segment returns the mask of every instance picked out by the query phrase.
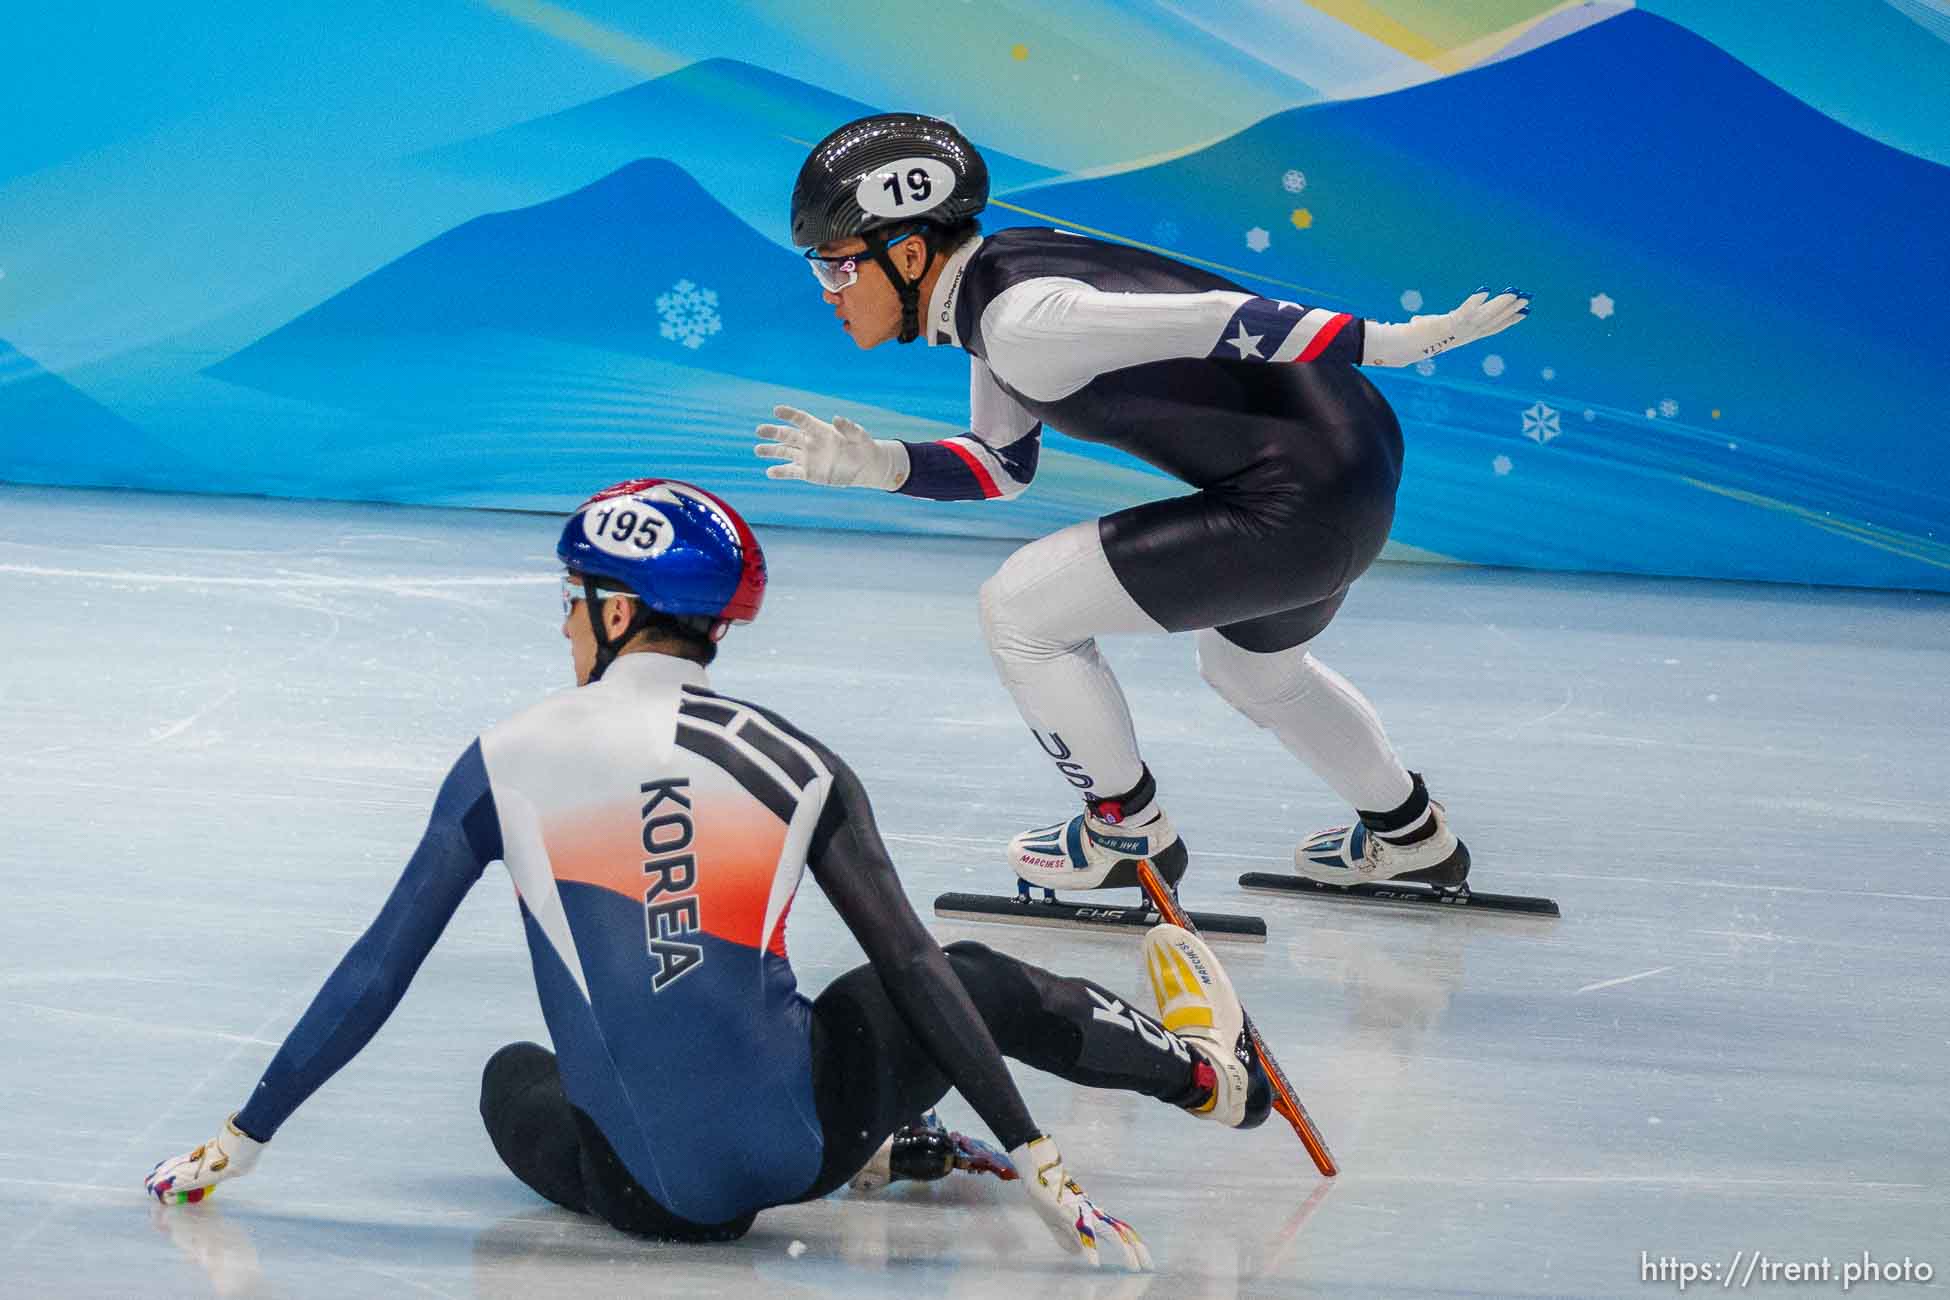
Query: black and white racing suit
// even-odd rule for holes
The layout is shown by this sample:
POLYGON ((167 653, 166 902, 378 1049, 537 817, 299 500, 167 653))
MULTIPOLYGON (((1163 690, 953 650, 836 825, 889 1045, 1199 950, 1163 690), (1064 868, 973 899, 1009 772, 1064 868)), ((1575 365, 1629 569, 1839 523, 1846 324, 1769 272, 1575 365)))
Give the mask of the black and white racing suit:
POLYGON ((1303 648, 1332 620, 1353 581, 1379 556, 1388 535, 1404 456, 1399 425, 1387 402, 1358 369, 1367 322, 1356 316, 1254 294, 1221 277, 1146 251, 1047 229, 1020 227, 965 245, 950 257, 930 296, 923 328, 931 345, 959 345, 971 354, 970 432, 956 438, 907 445, 906 494, 945 500, 1015 497, 1035 474, 1043 427, 1124 450, 1191 486, 1193 493, 1122 510, 1023 547, 983 589, 984 626, 999 669, 1029 724, 1070 781, 1090 796, 1113 797, 1136 786, 1142 773, 1127 705, 1093 643, 1098 633, 1199 630, 1200 670, 1224 698, 1281 739, 1357 808, 1395 808, 1412 788, 1372 709, 1352 686, 1313 660, 1303 648))

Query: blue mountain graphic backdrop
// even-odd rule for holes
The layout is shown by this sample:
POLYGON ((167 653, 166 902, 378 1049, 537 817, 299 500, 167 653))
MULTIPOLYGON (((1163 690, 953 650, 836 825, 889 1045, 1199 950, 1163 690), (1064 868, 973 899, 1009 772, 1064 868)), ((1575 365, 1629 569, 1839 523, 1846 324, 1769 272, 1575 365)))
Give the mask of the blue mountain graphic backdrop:
MULTIPOLYGON (((647 472, 698 478, 766 522, 1019 537, 1181 488, 1118 453, 1052 436, 1033 489, 1013 503, 941 504, 768 481, 749 432, 780 401, 851 415, 880 436, 940 438, 963 428, 967 359, 951 349, 852 347, 785 238, 785 197, 808 143, 850 117, 892 106, 991 119, 997 110, 973 79, 952 102, 913 104, 824 88, 736 58, 668 56, 671 70, 645 78, 649 29, 628 56, 530 48, 550 35, 486 28, 476 39, 541 62, 533 103, 456 103, 435 69, 421 110, 267 98, 283 161, 222 157, 219 108, 77 135, 72 156, 24 161, 0 190, 0 230, 19 233, 0 266, 0 479, 562 510, 598 483, 647 472)), ((1340 95, 1318 67, 1290 85, 1291 107, 1238 122, 1206 144, 1062 136, 1063 157, 1038 160, 1034 103, 987 148, 997 184, 988 225, 1048 224, 1158 247, 1261 290, 1386 320, 1448 308, 1479 284, 1523 284, 1537 300, 1521 327, 1410 371, 1370 371, 1402 416, 1409 456, 1394 536, 1411 551, 1482 563, 1950 590, 1950 469, 1945 412, 1950 171, 1914 133, 1874 138, 1879 101, 1850 101, 1847 126, 1805 83, 1786 90, 1682 22, 1617 5, 1539 6, 1535 23, 1497 36, 1461 71, 1407 73, 1385 94, 1340 95)), ((1950 67, 1943 29, 1901 23, 1873 29, 1911 65, 1950 67)), ((1917 113, 1950 113, 1950 80, 1914 90, 1917 113)))

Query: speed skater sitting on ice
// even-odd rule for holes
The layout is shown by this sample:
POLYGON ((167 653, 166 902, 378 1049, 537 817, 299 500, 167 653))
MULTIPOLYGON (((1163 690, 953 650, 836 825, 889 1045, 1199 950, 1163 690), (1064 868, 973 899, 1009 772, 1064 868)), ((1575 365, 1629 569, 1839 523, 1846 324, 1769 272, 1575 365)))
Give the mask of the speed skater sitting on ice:
POLYGON ((705 673, 727 628, 757 617, 767 579, 761 548, 745 520, 713 494, 676 481, 643 478, 603 490, 578 509, 561 532, 564 620, 579 688, 552 696, 478 737, 446 774, 424 835, 378 917, 333 971, 244 1104, 210 1140, 150 1172, 145 1186, 166 1205, 198 1200, 219 1183, 251 1170, 284 1121, 376 1034, 485 865, 500 859, 512 876, 553 1052, 531 1042, 505 1046, 485 1064, 479 1108, 492 1145, 516 1176, 545 1198, 638 1235, 692 1241, 737 1239, 764 1209, 820 1197, 845 1184, 966 1167, 1006 1170, 978 1144, 925 1130, 888 1141, 955 1088, 990 1128, 1057 1242, 1097 1263, 1099 1242, 1115 1241, 1127 1266, 1150 1267, 1139 1233, 1083 1193, 1051 1136, 1031 1118, 1003 1055, 1086 1086, 1138 1092, 1234 1128, 1259 1125, 1271 1105, 1268 1079, 1243 1039, 1244 1013, 1220 964, 1196 936, 1167 925, 1149 932, 1141 952, 1155 1016, 1095 983, 1056 975, 969 941, 938 947, 907 901, 858 776, 829 748, 767 708, 714 692, 705 673), (802 870, 807 867, 869 959, 809 999, 799 992, 783 935, 802 870))

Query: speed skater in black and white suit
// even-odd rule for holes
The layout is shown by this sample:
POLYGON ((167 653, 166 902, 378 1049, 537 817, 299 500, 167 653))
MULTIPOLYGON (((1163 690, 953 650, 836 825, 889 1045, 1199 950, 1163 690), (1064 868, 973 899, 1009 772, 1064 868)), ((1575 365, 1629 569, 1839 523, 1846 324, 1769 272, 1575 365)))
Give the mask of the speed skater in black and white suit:
POLYGON ((980 590, 982 625, 1000 676, 1041 746, 1086 805, 1067 821, 1015 836, 1007 857, 1023 882, 1068 890, 1135 885, 1135 860, 1149 857, 1174 884, 1188 861, 1140 755, 1128 704, 1094 640, 1099 634, 1196 631, 1200 673, 1227 702, 1280 740, 1358 812, 1352 825, 1318 832, 1295 849, 1298 873, 1337 886, 1396 878, 1454 887, 1466 880, 1470 857, 1423 783, 1397 756, 1373 707, 1353 685, 1307 652, 1387 540, 1404 454, 1398 421, 1359 365, 1404 366, 1509 328, 1529 311, 1524 293, 1476 291, 1453 311, 1393 324, 1255 294, 1228 280, 1152 252, 1049 229, 1019 227, 982 238, 975 216, 987 204, 988 174, 977 150, 945 121, 891 113, 848 123, 812 149, 792 194, 792 228, 842 326, 863 350, 893 339, 964 348, 971 355, 970 431, 924 444, 874 438, 856 423, 782 407, 758 431, 771 478, 874 488, 940 500, 1012 499, 1031 484, 1044 427, 1125 450, 1196 489, 1067 528, 1020 548, 980 590))

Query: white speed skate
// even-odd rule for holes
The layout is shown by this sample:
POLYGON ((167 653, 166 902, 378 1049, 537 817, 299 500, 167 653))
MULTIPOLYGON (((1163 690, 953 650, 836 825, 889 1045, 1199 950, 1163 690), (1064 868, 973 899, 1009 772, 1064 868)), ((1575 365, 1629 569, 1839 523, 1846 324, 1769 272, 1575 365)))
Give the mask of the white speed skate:
POLYGON ((1009 844, 1006 856, 1020 883, 1019 890, 1026 894, 1029 888, 1084 890, 1139 887, 1135 863, 1148 858, 1167 884, 1175 886, 1186 870, 1187 849, 1167 817, 1154 804, 1141 825, 1105 817, 1108 806, 1098 804, 1066 821, 1020 833, 1009 844))
POLYGON ((1234 1128, 1254 1128, 1265 1120, 1273 1102, 1270 1082, 1246 1034, 1244 1010, 1222 966, 1202 939, 1177 925, 1161 924, 1147 932, 1141 951, 1141 968, 1152 992, 1159 1022, 1183 1041, 1212 1072, 1211 1094, 1203 1103, 1186 1108, 1194 1114, 1234 1128))
POLYGON ((1468 849, 1449 827, 1442 804, 1429 799, 1421 775, 1412 773, 1413 795, 1391 820, 1364 813, 1353 825, 1329 828, 1311 836, 1295 849, 1295 872, 1310 880, 1341 887, 1390 881, 1412 881, 1452 890, 1464 885, 1471 865, 1468 849))

